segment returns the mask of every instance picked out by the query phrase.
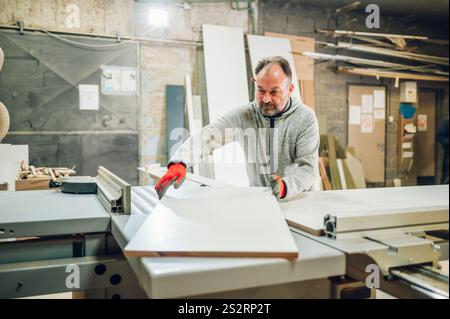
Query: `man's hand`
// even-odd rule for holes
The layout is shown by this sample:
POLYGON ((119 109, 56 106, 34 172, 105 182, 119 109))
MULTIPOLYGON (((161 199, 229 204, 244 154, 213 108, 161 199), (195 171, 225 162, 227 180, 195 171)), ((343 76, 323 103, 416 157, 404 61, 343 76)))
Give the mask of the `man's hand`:
POLYGON ((155 186, 155 189, 158 195, 160 200, 165 194, 168 188, 174 183, 175 189, 179 188, 185 179, 186 173, 186 166, 181 163, 172 163, 168 165, 168 170, 166 174, 160 178, 155 186))
POLYGON ((272 191, 273 189, 273 194, 278 198, 276 199, 281 199, 285 197, 287 192, 286 191, 286 186, 284 182, 281 178, 280 176, 273 174, 270 176, 270 180, 272 191))

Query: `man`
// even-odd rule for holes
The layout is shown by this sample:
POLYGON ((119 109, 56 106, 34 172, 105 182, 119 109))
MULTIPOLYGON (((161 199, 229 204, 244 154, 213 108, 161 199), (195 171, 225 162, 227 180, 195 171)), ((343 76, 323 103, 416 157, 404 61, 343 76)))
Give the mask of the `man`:
POLYGON ((441 144, 444 150, 443 168, 442 175, 441 184, 448 184, 449 182, 449 117, 446 117, 439 128, 436 136, 436 140, 441 144))
POLYGON ((168 171, 157 183, 155 187, 160 199, 164 195, 169 186, 173 184, 176 189, 181 186, 186 174, 186 168, 205 159, 214 150, 234 140, 226 134, 226 129, 237 129, 238 133, 237 139, 244 151, 246 159, 246 167, 251 186, 271 187, 277 199, 289 199, 302 192, 311 190, 317 177, 318 151, 320 140, 317 120, 313 111, 293 96, 294 88, 292 81, 292 73, 288 61, 281 57, 269 57, 260 61, 255 69, 255 100, 249 104, 231 111, 215 122, 203 128, 201 132, 188 140, 175 152, 168 165, 168 171), (201 143, 201 150, 197 152, 193 148, 201 143), (250 138, 245 139, 245 135, 250 138))

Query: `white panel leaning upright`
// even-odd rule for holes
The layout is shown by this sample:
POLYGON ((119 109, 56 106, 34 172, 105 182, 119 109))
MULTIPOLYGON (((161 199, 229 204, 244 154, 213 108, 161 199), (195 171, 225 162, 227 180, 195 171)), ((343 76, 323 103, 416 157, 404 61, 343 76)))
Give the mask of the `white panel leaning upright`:
POLYGON ((301 102, 299 87, 299 83, 296 71, 294 60, 292 54, 292 50, 291 45, 289 39, 285 38, 278 38, 265 36, 253 35, 248 34, 247 37, 252 68, 253 73, 254 75, 254 70, 258 62, 262 59, 266 57, 275 56, 280 56, 286 59, 289 63, 291 67, 292 73, 292 81, 295 88, 294 94, 301 102))
MULTIPOLYGON (((230 27, 211 25, 203 25, 203 34, 208 105, 210 123, 212 123, 232 109, 242 106, 249 103, 248 83, 243 32, 241 28, 230 27)), ((230 184, 238 186, 249 186, 248 177, 245 166, 245 159, 243 151, 237 142, 233 142, 214 152, 213 157, 215 179, 230 184)))
POLYGON ((125 248, 125 255, 142 257, 147 256, 157 257, 162 256, 221 257, 264 257, 283 258, 291 260, 298 258, 299 251, 276 200, 270 191, 254 190, 248 188, 240 189, 228 188, 222 192, 227 195, 218 195, 216 188, 198 187, 200 199, 195 197, 191 198, 179 199, 166 195, 152 211, 136 234, 125 248))

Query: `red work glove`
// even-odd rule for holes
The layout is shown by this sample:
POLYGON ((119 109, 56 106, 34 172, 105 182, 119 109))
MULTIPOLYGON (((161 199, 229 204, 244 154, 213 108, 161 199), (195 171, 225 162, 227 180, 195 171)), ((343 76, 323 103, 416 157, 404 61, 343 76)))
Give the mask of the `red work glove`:
POLYGON ((186 173, 186 166, 181 163, 172 163, 168 165, 168 170, 165 175, 160 178, 155 186, 155 189, 158 195, 160 200, 165 194, 168 188, 174 183, 175 189, 179 188, 185 179, 186 173))
POLYGON ((270 176, 270 181, 273 192, 274 195, 279 199, 281 199, 285 197, 287 192, 286 186, 284 182, 280 176, 274 174, 270 176))

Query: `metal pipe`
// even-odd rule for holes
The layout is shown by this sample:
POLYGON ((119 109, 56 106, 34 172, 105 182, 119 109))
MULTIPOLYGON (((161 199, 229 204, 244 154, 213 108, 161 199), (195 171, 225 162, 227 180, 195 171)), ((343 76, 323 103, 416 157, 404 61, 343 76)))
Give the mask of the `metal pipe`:
MULTIPOLYGON (((121 35, 120 39, 127 41, 136 41, 146 43, 162 44, 175 45, 190 46, 199 47, 203 46, 203 43, 198 41, 181 40, 173 39, 147 38, 149 37, 122 37, 121 35)), ((91 33, 73 32, 62 31, 54 30, 46 30, 34 28, 30 28, 26 27, 28 28, 23 28, 23 31, 36 32, 40 32, 44 33, 49 32, 55 34, 75 36, 91 37, 100 38, 111 40, 117 40, 118 36, 91 33)), ((4 29, 15 30, 19 31, 22 29, 18 26, 12 26, 0 25, 0 29, 4 29)))
POLYGON ((348 63, 369 65, 374 66, 378 66, 386 68, 393 68, 405 70, 412 70, 423 73, 432 73, 441 75, 445 76, 449 76, 448 72, 432 69, 427 66, 419 66, 407 65, 395 63, 379 60, 374 60, 342 55, 333 55, 315 52, 307 52, 299 53, 293 51, 292 54, 302 55, 314 59, 319 60, 338 61, 342 61, 348 63))
POLYGON ((139 131, 131 130, 111 130, 105 131, 94 130, 90 131, 9 131, 7 135, 23 136, 34 135, 59 135, 57 136, 64 135, 108 135, 112 134, 117 135, 137 135, 139 131))
POLYGON ((355 31, 341 30, 329 30, 319 29, 318 32, 322 33, 338 35, 350 35, 365 36, 372 37, 393 38, 413 39, 418 40, 427 40, 430 39, 426 36, 407 35, 393 34, 382 33, 364 32, 355 31))

